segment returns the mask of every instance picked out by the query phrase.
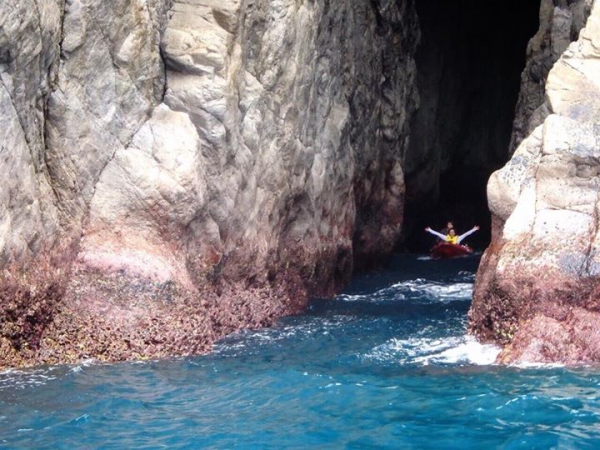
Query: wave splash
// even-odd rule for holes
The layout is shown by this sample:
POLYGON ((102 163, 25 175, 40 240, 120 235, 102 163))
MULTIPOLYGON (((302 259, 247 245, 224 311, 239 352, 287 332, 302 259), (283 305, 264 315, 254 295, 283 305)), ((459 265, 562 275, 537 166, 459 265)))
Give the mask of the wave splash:
POLYGON ((494 364, 500 351, 499 347, 489 344, 480 344, 473 336, 466 335, 458 337, 454 336, 445 338, 412 337, 408 339, 392 339, 381 346, 375 347, 370 354, 364 356, 368 359, 374 359, 389 362, 394 361, 398 364, 411 364, 428 365, 433 363, 455 365, 459 364, 480 365, 489 365, 494 364))
POLYGON ((374 292, 354 294, 342 294, 337 297, 338 300, 348 302, 368 302, 373 303, 406 300, 416 300, 439 301, 445 302, 470 300, 472 298, 473 288, 472 274, 461 276, 458 282, 448 283, 427 280, 422 278, 400 282, 374 292))

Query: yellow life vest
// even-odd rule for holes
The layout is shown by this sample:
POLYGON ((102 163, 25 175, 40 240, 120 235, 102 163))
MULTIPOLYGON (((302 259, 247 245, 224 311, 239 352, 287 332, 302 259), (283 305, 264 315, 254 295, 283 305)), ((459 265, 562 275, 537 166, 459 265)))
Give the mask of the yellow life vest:
POLYGON ((446 242, 453 244, 458 244, 458 236, 454 235, 456 236, 447 235, 446 238, 446 242))

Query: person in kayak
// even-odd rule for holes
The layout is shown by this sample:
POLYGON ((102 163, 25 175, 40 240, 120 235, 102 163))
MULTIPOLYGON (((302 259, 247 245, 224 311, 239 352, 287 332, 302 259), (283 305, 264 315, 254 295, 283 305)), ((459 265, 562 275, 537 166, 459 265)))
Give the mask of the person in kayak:
POLYGON ((445 242, 458 245, 467 237, 476 231, 481 227, 475 225, 472 229, 460 235, 456 235, 455 229, 450 228, 447 235, 438 232, 433 230, 429 227, 425 227, 425 231, 441 239, 445 242))

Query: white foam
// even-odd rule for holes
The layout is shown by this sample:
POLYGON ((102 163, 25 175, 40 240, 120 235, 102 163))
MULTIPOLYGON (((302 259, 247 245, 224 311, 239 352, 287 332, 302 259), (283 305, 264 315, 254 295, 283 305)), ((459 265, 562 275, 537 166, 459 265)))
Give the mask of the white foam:
POLYGON ((491 344, 482 344, 476 341, 474 337, 466 335, 458 345, 449 347, 438 354, 429 355, 423 358, 423 362, 426 364, 430 362, 453 364, 466 363, 476 365, 490 365, 495 363, 497 357, 501 350, 500 348, 491 344))
POLYGON ((384 344, 376 347, 364 358, 385 361, 395 361, 402 364, 413 363, 427 365, 431 363, 446 364, 457 364, 490 365, 494 363, 500 351, 498 347, 488 344, 480 344, 472 336, 458 336, 436 339, 432 338, 414 337, 404 340, 392 339, 384 344))
POLYGON ((509 365, 512 367, 516 367, 522 369, 550 369, 561 368, 566 367, 565 364, 559 363, 546 363, 532 362, 523 361, 509 365))
POLYGON ((348 302, 367 302, 372 303, 404 300, 408 298, 424 298, 435 301, 446 301, 468 300, 472 298, 473 288, 473 282, 465 276, 461 276, 461 282, 445 283, 430 281, 421 278, 397 283, 373 293, 363 294, 342 294, 337 297, 338 300, 348 302))
POLYGON ((336 315, 328 318, 320 317, 316 317, 304 323, 299 323, 283 326, 253 330, 244 330, 232 333, 229 336, 213 345, 212 354, 230 357, 234 357, 241 353, 251 352, 264 345, 271 345, 274 343, 297 337, 305 338, 316 334, 327 335, 333 330, 343 327, 348 323, 357 320, 357 316, 347 315, 336 315))
POLYGON ((373 293, 363 294, 342 294, 336 297, 339 300, 349 302, 354 302, 359 301, 373 303, 382 301, 399 300, 404 300, 406 297, 401 291, 402 284, 396 284, 391 286, 390 286, 373 293))
POLYGON ((462 278, 466 279, 470 281, 474 281, 475 279, 475 273, 470 271, 459 271, 458 275, 462 278))
POLYGON ((443 300, 456 300, 469 299, 472 297, 473 287, 473 283, 454 283, 456 284, 444 285, 431 284, 431 285, 425 287, 425 291, 429 294, 443 300))
POLYGON ((444 283, 429 281, 419 278, 418 279, 397 283, 391 287, 401 292, 403 290, 410 292, 414 296, 420 296, 444 301, 467 300, 472 297, 473 289, 473 282, 444 283))
POLYGON ((57 378, 54 376, 50 375, 52 368, 46 368, 42 369, 28 369, 23 370, 17 369, 10 369, 0 373, 0 391, 7 389, 24 389, 28 387, 45 385, 48 382, 57 378))
POLYGON ((354 294, 355 295, 347 294, 342 294, 337 297, 338 301, 339 300, 347 302, 368 301, 372 300, 372 295, 354 294))
POLYGON ((98 361, 92 358, 90 358, 82 361, 77 365, 71 366, 70 371, 74 373, 81 372, 84 368, 89 367, 96 364, 97 362, 98 361))

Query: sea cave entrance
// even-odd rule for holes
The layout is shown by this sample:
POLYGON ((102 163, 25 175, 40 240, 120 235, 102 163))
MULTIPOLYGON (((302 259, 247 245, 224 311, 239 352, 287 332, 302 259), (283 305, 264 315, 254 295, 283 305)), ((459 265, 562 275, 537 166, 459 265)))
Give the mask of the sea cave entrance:
POLYGON ((420 23, 421 39, 416 56, 420 105, 411 125, 410 145, 405 158, 406 199, 404 233, 404 245, 407 250, 418 252, 427 251, 432 241, 422 233, 426 225, 439 228, 448 220, 453 220, 459 233, 478 223, 482 231, 469 239, 477 247, 484 248, 490 240, 490 218, 486 196, 486 184, 491 173, 504 165, 508 159, 512 126, 520 85, 520 76, 525 64, 526 50, 529 39, 536 33, 539 25, 540 0, 509 0, 491 3, 478 0, 417 0, 416 5, 420 23))

